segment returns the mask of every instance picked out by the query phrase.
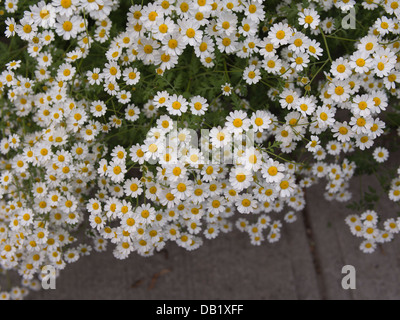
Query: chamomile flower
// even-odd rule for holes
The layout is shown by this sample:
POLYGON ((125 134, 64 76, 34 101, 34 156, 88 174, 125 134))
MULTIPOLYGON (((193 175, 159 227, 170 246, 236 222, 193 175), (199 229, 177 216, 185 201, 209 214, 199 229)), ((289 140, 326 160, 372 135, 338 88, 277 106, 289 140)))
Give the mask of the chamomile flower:
POLYGON ((290 27, 286 24, 285 24, 281 22, 276 24, 275 24, 271 27, 269 32, 268 34, 268 38, 270 38, 273 45, 279 47, 279 46, 288 44, 289 41, 292 35, 292 31, 290 27))
POLYGON ((8 17, 5 21, 6 26, 5 36, 8 38, 15 35, 16 31, 16 26, 17 26, 14 18, 8 17))
POLYGON ((189 103, 188 102, 183 96, 179 96, 175 94, 171 95, 173 96, 170 96, 166 103, 167 109, 168 112, 172 115, 177 115, 179 116, 186 112, 188 108, 189 103))
POLYGON ((57 17, 55 25, 55 30, 56 34, 63 38, 64 40, 68 40, 72 38, 76 38, 78 34, 83 30, 80 26, 81 22, 82 22, 81 18, 77 16, 73 16, 69 17, 65 15, 61 15, 57 17))
POLYGON ((253 130, 255 130, 255 132, 262 132, 265 130, 269 128, 272 122, 270 115, 265 111, 259 110, 256 111, 256 112, 252 114, 252 116, 250 120, 252 125, 253 130))
POLYGON ((277 56, 270 56, 272 57, 267 57, 267 58, 263 60, 262 65, 265 70, 270 73, 275 74, 279 74, 279 73, 282 69, 282 63, 281 59, 277 56))
POLYGON ((353 54, 350 58, 350 59, 349 63, 351 68, 357 73, 361 73, 361 74, 369 71, 372 66, 372 61, 368 53, 360 51, 358 51, 353 54))
POLYGON ((222 12, 222 13, 218 18, 217 22, 216 27, 219 31, 220 32, 229 36, 233 33, 236 32, 236 27, 238 20, 237 16, 235 14, 227 12, 222 12))
POLYGON ((382 17, 377 19, 375 23, 375 27, 381 36, 383 36, 393 31, 394 25, 394 23, 392 19, 388 18, 385 16, 382 17))
POLYGON ((251 123, 249 118, 248 120, 248 118, 246 113, 242 111, 233 111, 227 116, 225 124, 226 127, 228 131, 237 134, 244 132, 242 131, 247 131, 249 128, 251 123))
POLYGON ((33 39, 33 38, 36 34, 38 29, 37 25, 33 24, 30 19, 29 20, 26 16, 25 18, 21 19, 15 29, 16 32, 22 40, 26 40, 28 41, 33 39))
POLYGON ((132 122, 136 121, 138 118, 139 120, 140 112, 139 108, 134 105, 129 105, 125 110, 125 119, 126 119, 132 122))
POLYGON ((21 61, 19 60, 15 61, 17 60, 13 60, 9 62, 6 65, 7 69, 11 70, 15 70, 19 68, 21 65, 21 61))
POLYGON ((138 47, 137 54, 138 59, 142 60, 145 64, 149 64, 155 61, 156 57, 156 55, 160 46, 160 44, 154 40, 150 39, 143 39, 138 47))
MULTIPOLYGON (((238 51, 238 47, 239 45, 237 41, 237 37, 233 34, 229 35, 229 36, 224 33, 220 34, 216 32, 215 36, 217 36, 216 41, 217 46, 219 50, 219 51, 224 52, 228 54, 238 51)), ((214 26, 213 28, 210 24, 210 29, 214 31, 214 26)))
POLYGON ((223 95, 226 96, 230 96, 232 92, 232 87, 230 83, 225 83, 225 84, 221 86, 221 90, 223 95))
POLYGON ((56 14, 55 10, 53 6, 49 4, 47 4, 43 1, 40 1, 38 4, 31 7, 31 11, 32 15, 31 16, 35 24, 44 28, 53 27, 55 23, 56 14))
POLYGON ((309 62, 310 62, 309 57, 310 56, 306 53, 298 52, 300 53, 295 53, 290 59, 291 64, 291 68, 295 69, 297 71, 302 71, 307 67, 309 62))
POLYGON ((210 140, 211 138, 211 143, 214 147, 218 148, 222 148, 226 146, 232 142, 232 136, 228 129, 227 128, 223 128, 219 126, 220 127, 216 127, 212 128, 209 134, 210 140))
POLYGON ((338 141, 343 142, 350 141, 351 137, 355 134, 354 133, 351 128, 347 123, 346 121, 342 123, 338 122, 335 122, 335 123, 331 129, 334 134, 334 136, 338 141))
POLYGON ((298 111, 302 113, 303 116, 310 115, 313 113, 316 107, 315 103, 312 98, 308 97, 300 97, 297 101, 295 107, 298 111))
POLYGON ((254 84, 260 81, 261 77, 261 73, 260 70, 253 65, 250 66, 245 68, 243 72, 243 79, 249 84, 254 84))
POLYGON ((313 135, 312 137, 311 135, 310 141, 307 143, 306 148, 307 150, 311 152, 315 152, 321 147, 320 142, 320 140, 318 136, 313 135))
POLYGON ((77 8, 79 1, 80 0, 53 0, 52 2, 52 6, 56 9, 54 10, 61 15, 70 16, 74 14, 77 9, 77 8))
POLYGON ((193 97, 192 97, 190 102, 189 104, 192 114, 199 116, 204 115, 208 109, 209 106, 206 99, 200 96, 195 96, 193 97))
POLYGON ((305 27, 306 28, 314 29, 319 25, 320 21, 320 17, 315 9, 311 8, 309 9, 305 9, 301 12, 299 12, 299 16, 298 21, 300 25, 305 27))
POLYGON ((229 180, 231 184, 235 189, 240 191, 250 186, 251 183, 253 179, 251 172, 243 167, 237 167, 232 170, 231 169, 229 180))
POLYGON ((257 22, 256 22, 249 18, 246 18, 241 21, 241 25, 238 26, 238 31, 239 33, 244 35, 245 36, 255 36, 257 32, 257 22))
POLYGON ((86 75, 90 85, 95 85, 93 84, 100 85, 102 81, 102 76, 100 68, 95 68, 92 70, 87 71, 86 75))
POLYGON ((134 68, 130 67, 126 69, 125 69, 122 74, 124 80, 126 84, 130 85, 134 85, 138 83, 140 80, 140 72, 138 72, 137 68, 134 68))
POLYGON ((343 81, 330 82, 327 93, 331 96, 332 100, 338 103, 343 102, 345 102, 350 96, 351 91, 350 86, 349 84, 343 81))
POLYGON ((344 80, 348 78, 352 73, 352 71, 350 65, 348 61, 342 57, 334 61, 331 66, 331 70, 330 70, 333 76, 339 80, 344 80))
POLYGON ((253 147, 249 148, 247 148, 242 158, 242 164, 245 168, 249 170, 258 171, 261 167, 263 164, 263 159, 262 154, 258 150, 253 147))
POLYGON ((382 147, 378 147, 374 150, 373 155, 374 159, 379 163, 383 163, 384 162, 388 159, 389 155, 389 153, 387 149, 382 147))
POLYGON ((121 77, 121 71, 119 65, 115 62, 109 62, 111 63, 106 63, 102 73, 102 78, 106 80, 107 81, 113 82, 117 80, 121 77))
POLYGON ((123 180, 126 172, 127 172, 125 164, 123 163, 110 162, 107 169, 107 174, 113 182, 117 182, 115 183, 122 182, 123 180))
POLYGON ((335 114, 333 110, 328 108, 327 106, 322 106, 324 107, 318 107, 315 112, 316 114, 316 118, 318 122, 319 127, 322 129, 327 127, 331 127, 335 124, 335 120, 334 116, 335 114))

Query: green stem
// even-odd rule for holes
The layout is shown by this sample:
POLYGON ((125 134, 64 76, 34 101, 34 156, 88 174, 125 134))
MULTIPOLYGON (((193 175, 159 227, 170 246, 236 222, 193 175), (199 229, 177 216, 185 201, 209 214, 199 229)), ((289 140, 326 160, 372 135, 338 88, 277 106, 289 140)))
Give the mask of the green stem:
POLYGON ((329 49, 327 42, 326 36, 325 35, 321 27, 318 27, 320 31, 323 38, 324 43, 327 51, 328 56, 330 61, 333 62, 329 49))
POLYGON ((329 35, 325 35, 325 37, 335 39, 346 41, 356 42, 358 40, 346 38, 340 37, 329 35))
POLYGON ((324 63, 318 70, 311 80, 310 79, 309 85, 311 85, 311 83, 315 80, 316 76, 320 73, 329 61, 330 60, 326 60, 324 63))

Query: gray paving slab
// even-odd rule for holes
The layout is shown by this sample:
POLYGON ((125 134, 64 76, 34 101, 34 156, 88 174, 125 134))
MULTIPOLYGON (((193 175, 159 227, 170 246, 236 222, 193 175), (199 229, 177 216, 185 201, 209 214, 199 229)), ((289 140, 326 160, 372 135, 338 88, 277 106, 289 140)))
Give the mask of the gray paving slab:
MULTIPOLYGON (((317 245, 318 256, 321 263, 325 294, 326 299, 400 299, 400 282, 399 253, 400 237, 396 237, 392 242, 379 246, 377 251, 371 254, 364 254, 358 248, 362 240, 353 236, 344 222, 345 217, 356 212, 346 208, 344 203, 332 202, 328 205, 323 199, 323 190, 319 184, 310 188, 307 192, 308 207, 307 212, 310 218, 317 245), (344 265, 353 265, 356 270, 356 290, 343 290, 341 284, 342 277, 341 270, 344 265)), ((383 197, 376 210, 384 217, 396 217, 394 210, 394 203, 383 197)), ((379 191, 379 184, 374 176, 362 176, 361 185, 365 189, 369 184, 379 191)), ((360 181, 356 177, 351 183, 350 189, 354 195, 354 199, 358 199, 360 194, 360 181)))
MULTIPOLYGON (((400 235, 392 242, 379 247, 374 254, 364 254, 358 249, 361 239, 353 237, 344 221, 345 217, 354 212, 346 208, 346 204, 335 202, 326 202, 323 197, 323 185, 319 184, 311 187, 306 192, 307 204, 305 213, 298 215, 298 221, 289 225, 285 224, 281 240, 275 244, 266 243, 259 247, 251 245, 246 235, 236 230, 211 241, 206 241, 202 248, 190 253, 174 244, 167 245, 167 251, 145 259, 135 255, 124 261, 115 260, 110 250, 105 253, 94 253, 69 266, 57 281, 57 291, 43 291, 30 295, 29 299, 145 299, 149 300, 202 299, 216 300, 221 299, 241 300, 254 299, 400 299, 400 256, 399 251, 400 235), (343 265, 353 265, 356 269, 356 290, 344 290, 340 284, 344 275, 341 272, 343 265)), ((366 188, 369 184, 379 190, 377 179, 373 177, 362 177, 361 185, 356 177, 351 183, 351 190, 356 200, 360 193, 360 186, 366 188)), ((393 201, 383 199, 376 209, 385 217, 396 217, 393 201)), ((394 154, 391 161, 398 162, 398 156, 394 154)))
POLYGON ((327 204, 323 197, 323 190, 320 184, 310 187, 306 192, 306 200, 307 202, 306 211, 312 232, 315 245, 315 251, 316 259, 318 259, 321 276, 321 288, 322 298, 327 299, 331 298, 338 299, 351 299, 351 292, 343 290, 341 286, 341 272, 342 268, 345 264, 343 253, 336 230, 333 226, 334 221, 342 219, 338 215, 338 203, 327 204))
POLYGON ((163 299, 230 299, 234 300, 261 299, 310 299, 319 297, 310 254, 302 225, 300 220, 285 230, 285 236, 280 242, 257 247, 250 244, 246 234, 235 231, 208 242, 195 252, 188 252, 172 244, 167 247, 168 255, 161 253, 149 258, 133 256, 123 261, 116 260, 109 251, 105 253, 94 253, 90 256, 83 258, 63 271, 57 282, 57 289, 53 291, 41 291, 30 295, 30 299, 163 299))
MULTIPOLYGON (((345 231, 342 227, 343 222, 339 220, 335 220, 335 227, 339 235, 339 240, 342 244, 346 262, 355 266, 358 273, 358 288, 353 293, 354 299, 400 299, 400 272, 398 260, 400 256, 399 254, 400 236, 395 237, 394 241, 379 246, 377 252, 370 254, 364 254, 357 248, 360 242, 357 238, 355 244, 350 233, 345 231)), ((396 219, 395 206, 385 195, 378 204, 376 208, 377 212, 385 219, 391 217, 396 219)), ((369 177, 362 177, 361 183, 364 189, 368 185, 373 186, 376 190, 380 190, 380 186, 375 176, 369 177)), ((359 188, 359 184, 355 180, 351 186, 354 192, 359 188)), ((350 213, 347 209, 344 213, 350 213)))
POLYGON ((283 230, 282 241, 286 241, 287 247, 286 252, 291 264, 297 296, 297 299, 306 300, 314 300, 322 298, 321 291, 318 282, 318 277, 315 263, 312 251, 313 249, 306 232, 306 225, 304 219, 304 214, 300 213, 298 216, 298 221, 292 224, 286 225, 283 230))

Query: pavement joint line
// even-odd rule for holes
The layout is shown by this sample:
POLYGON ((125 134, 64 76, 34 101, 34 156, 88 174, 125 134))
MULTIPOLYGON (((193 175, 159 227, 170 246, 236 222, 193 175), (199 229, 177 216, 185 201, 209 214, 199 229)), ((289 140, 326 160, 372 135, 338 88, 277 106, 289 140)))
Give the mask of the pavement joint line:
MULTIPOLYGON (((340 253, 340 256, 342 263, 343 266, 347 264, 346 262, 345 264, 344 251, 343 252, 342 247, 338 232, 335 224, 334 226, 333 226, 336 237, 338 240, 338 245, 340 253)), ((350 299, 353 300, 354 300, 353 290, 347 290, 350 296, 350 299)))
MULTIPOLYGON (((287 227, 282 229, 283 230, 282 239, 285 243, 288 248, 290 269, 293 279, 293 287, 296 298, 296 300, 303 300, 303 295, 304 290, 300 289, 304 286, 301 278, 301 276, 299 280, 299 270, 295 262, 295 260, 289 255, 297 249, 294 244, 296 240, 293 237, 293 232, 287 227)), ((303 250, 307 250, 308 244, 306 237, 304 237, 306 248, 303 250)), ((320 299, 319 292, 318 288, 314 291, 318 295, 318 299, 320 299)), ((299 216, 297 223, 301 223, 300 219, 303 219, 299 216)), ((313 273, 315 273, 314 268, 312 268, 313 273)), ((301 236, 304 236, 304 233, 301 233, 301 236)), ((315 280, 315 274, 313 278, 315 280)), ((306 294, 304 297, 308 297, 306 294)), ((311 261, 311 256, 310 259, 311 261)))
MULTIPOLYGON (((294 278, 294 289, 297 300, 300 300, 301 298, 300 293, 298 289, 298 282, 296 278, 295 267, 293 262, 292 259, 289 259, 290 263, 290 266, 293 278, 294 278)), ((285 239, 286 239, 285 241, 289 246, 288 241, 288 237, 289 237, 288 233, 285 228, 284 231, 286 234, 285 239)))
POLYGON ((305 227, 306 235, 314 268, 316 276, 317 285, 320 296, 322 300, 327 300, 327 293, 324 279, 321 266, 321 261, 318 252, 315 240, 314 241, 314 236, 307 205, 307 201, 302 213, 304 226, 305 227))

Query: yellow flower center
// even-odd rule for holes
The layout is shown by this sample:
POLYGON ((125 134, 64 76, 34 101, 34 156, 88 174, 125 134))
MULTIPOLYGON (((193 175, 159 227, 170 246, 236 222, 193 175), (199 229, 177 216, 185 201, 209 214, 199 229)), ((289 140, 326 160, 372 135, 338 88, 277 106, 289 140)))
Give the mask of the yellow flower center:
POLYGON ((236 128, 240 128, 243 124, 243 122, 240 118, 236 118, 233 122, 233 124, 236 128))
POLYGON ((63 29, 68 32, 72 30, 73 26, 73 24, 69 21, 65 21, 63 24, 63 29))

